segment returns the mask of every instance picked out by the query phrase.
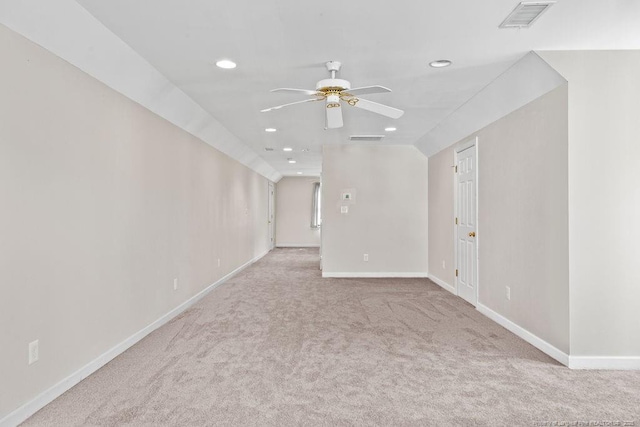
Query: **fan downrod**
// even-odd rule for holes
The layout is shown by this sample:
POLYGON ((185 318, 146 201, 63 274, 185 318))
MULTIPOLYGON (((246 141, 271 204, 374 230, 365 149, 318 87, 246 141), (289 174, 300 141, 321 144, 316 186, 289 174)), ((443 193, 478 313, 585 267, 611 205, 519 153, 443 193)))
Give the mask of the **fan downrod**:
POLYGON ((338 61, 329 61, 325 64, 328 70, 331 74, 331 79, 335 79, 336 74, 340 69, 342 64, 338 61))

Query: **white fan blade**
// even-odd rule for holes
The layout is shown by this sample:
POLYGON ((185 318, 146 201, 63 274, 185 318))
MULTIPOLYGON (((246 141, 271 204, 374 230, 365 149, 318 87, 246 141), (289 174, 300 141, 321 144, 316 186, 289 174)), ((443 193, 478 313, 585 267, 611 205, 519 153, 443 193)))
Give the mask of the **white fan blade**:
POLYGON ((357 102, 355 102, 355 107, 359 108, 379 114, 392 118, 396 119, 401 117, 404 113, 404 111, 388 106, 357 97, 357 102))
POLYGON ((310 102, 317 101, 320 99, 307 99, 305 100, 299 101, 291 103, 281 105, 261 110, 260 112, 269 112, 269 111, 281 109, 281 108, 293 105, 305 103, 310 102))
POLYGON ((363 95, 376 93, 380 93, 391 92, 390 89, 382 86, 374 85, 375 86, 370 86, 351 89, 344 91, 349 94, 356 95, 363 95))
POLYGON ((273 92, 287 92, 300 93, 308 95, 314 95, 318 92, 315 90, 296 89, 294 88, 277 88, 270 91, 273 92))
POLYGON ((326 128, 333 129, 343 127, 343 123, 342 108, 340 107, 335 107, 331 108, 326 108, 326 128))

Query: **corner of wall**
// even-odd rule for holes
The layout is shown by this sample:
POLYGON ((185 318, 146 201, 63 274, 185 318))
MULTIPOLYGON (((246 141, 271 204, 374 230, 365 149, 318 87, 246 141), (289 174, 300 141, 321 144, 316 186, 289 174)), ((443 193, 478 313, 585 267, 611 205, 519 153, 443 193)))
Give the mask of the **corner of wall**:
POLYGON ((525 105, 566 82, 563 77, 534 52, 529 52, 501 75, 475 95, 441 122, 432 130, 416 142, 415 146, 426 156, 430 156, 481 129, 525 105))

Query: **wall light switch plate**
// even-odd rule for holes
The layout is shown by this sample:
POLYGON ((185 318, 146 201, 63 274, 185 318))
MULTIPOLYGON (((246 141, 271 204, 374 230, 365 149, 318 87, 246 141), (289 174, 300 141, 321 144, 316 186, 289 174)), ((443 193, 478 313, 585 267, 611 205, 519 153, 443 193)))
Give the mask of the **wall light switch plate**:
POLYGON ((364 254, 363 259, 366 262, 370 261, 369 260, 369 256, 368 254, 364 254))
POLYGON ((176 278, 174 278, 173 285, 173 289, 176 290, 178 289, 178 279, 176 278))
POLYGON ((28 364, 30 365, 38 361, 39 359, 39 340, 35 340, 29 344, 28 364))
POLYGON ((341 214, 347 214, 348 212, 348 206, 341 206, 341 214))

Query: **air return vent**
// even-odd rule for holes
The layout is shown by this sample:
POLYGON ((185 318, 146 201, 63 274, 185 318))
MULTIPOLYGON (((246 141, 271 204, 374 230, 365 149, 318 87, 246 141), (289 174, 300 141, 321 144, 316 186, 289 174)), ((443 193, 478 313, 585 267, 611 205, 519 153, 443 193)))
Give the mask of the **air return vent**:
POLYGON ((381 141, 384 137, 384 135, 351 135, 349 138, 350 141, 381 141))
POLYGON ((528 28, 547 10, 556 2, 554 1, 545 1, 541 2, 522 2, 516 6, 516 7, 499 26, 501 28, 528 28))

